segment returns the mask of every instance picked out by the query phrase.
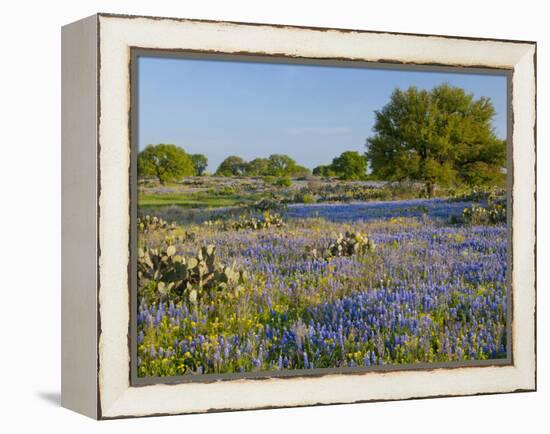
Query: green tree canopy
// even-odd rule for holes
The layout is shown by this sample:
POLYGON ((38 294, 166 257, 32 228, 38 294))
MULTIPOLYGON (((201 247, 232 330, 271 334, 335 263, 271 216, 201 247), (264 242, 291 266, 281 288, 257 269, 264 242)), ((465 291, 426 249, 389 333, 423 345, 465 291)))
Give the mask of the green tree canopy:
POLYGON ((304 177, 310 175, 311 175, 311 170, 306 167, 300 165, 296 165, 294 168, 293 172, 290 174, 291 176, 300 177, 304 177))
POLYGON ((216 175, 221 176, 240 176, 245 174, 247 164, 241 157, 235 156, 229 156, 221 163, 216 172, 216 175))
POLYGON ((195 174, 199 176, 203 175, 208 165, 208 160, 206 156, 202 154, 191 154, 190 157, 193 163, 195 170, 195 174))
POLYGON ((310 174, 310 170, 303 166, 298 165, 292 158, 287 155, 281 154, 271 154, 268 159, 267 171, 266 171, 265 175, 282 177, 283 176, 304 176, 310 174))
POLYGON ((172 181, 176 181, 186 176, 193 176, 195 173, 195 168, 191 159, 187 153, 181 148, 172 144, 158 144, 156 145, 149 145, 139 153, 137 162, 138 170, 138 177, 154 177, 158 179, 161 184, 172 181))
POLYGON ((256 158, 247 163, 246 168, 246 174, 250 176, 263 176, 267 174, 268 170, 269 161, 265 158, 256 158))
POLYGON ((491 123, 496 112, 490 99, 483 97, 476 99, 462 89, 444 84, 427 91, 411 87, 404 91, 397 89, 392 93, 389 103, 380 110, 375 112, 374 135, 367 140, 367 150, 366 155, 374 176, 380 179, 395 180, 413 180, 425 182, 429 195, 434 195, 436 184, 447 185, 466 183, 471 185, 486 184, 495 184, 503 182, 502 170, 506 160, 506 142, 497 138, 491 123))
POLYGON ((292 158, 287 155, 278 154, 274 154, 266 158, 256 158, 248 162, 237 156, 232 156, 228 157, 221 163, 216 172, 217 176, 271 176, 280 177, 305 176, 311 173, 308 168, 298 165, 292 158))
POLYGON ((345 151, 338 157, 334 158, 330 168, 334 174, 342 179, 349 180, 360 180, 364 178, 366 174, 367 164, 365 157, 356 151, 345 151))
POLYGON ((335 174, 333 170, 331 165, 319 165, 313 169, 313 175, 320 176, 335 176, 335 174))
POLYGON ((292 158, 287 155, 279 154, 274 154, 269 156, 268 160, 267 175, 275 176, 279 176, 292 175, 295 169, 297 164, 292 158))

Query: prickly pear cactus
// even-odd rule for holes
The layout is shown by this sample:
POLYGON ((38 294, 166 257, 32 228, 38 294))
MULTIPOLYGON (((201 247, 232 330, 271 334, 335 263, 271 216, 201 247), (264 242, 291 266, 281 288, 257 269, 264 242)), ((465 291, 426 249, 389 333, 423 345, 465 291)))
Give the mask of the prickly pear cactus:
POLYGON ((479 191, 474 190, 466 198, 477 202, 468 207, 463 209, 462 216, 458 220, 459 223, 478 225, 487 225, 492 224, 496 225, 506 223, 507 217, 507 200, 505 191, 499 190, 493 190, 489 192, 485 191, 479 191))
POLYGON ((462 222, 469 224, 476 225, 498 224, 506 222, 506 205, 500 202, 492 202, 485 206, 475 204, 463 210, 462 217, 462 222))
POLYGON ((336 257, 362 255, 375 250, 375 244, 367 235, 360 232, 356 232, 346 231, 345 234, 339 233, 336 237, 336 239, 325 248, 319 249, 314 248, 309 251, 309 255, 316 260, 323 260, 328 261, 336 257))
POLYGON ((507 218, 506 213, 506 206, 500 203, 495 203, 490 205, 488 209, 489 219, 492 224, 505 223, 507 218))
POLYGON ((273 214, 268 211, 262 213, 261 217, 257 218, 253 216, 241 216, 238 220, 233 222, 229 222, 225 227, 226 230, 238 230, 247 229, 258 230, 272 228, 282 228, 285 224, 282 218, 279 214, 273 214))
POLYGON ((464 209, 462 215, 463 220, 465 223, 476 224, 485 224, 488 220, 487 209, 482 206, 478 205, 472 205, 472 206, 464 209))
POLYGON ((181 235, 176 235, 171 232, 167 234, 164 238, 164 243, 168 245, 175 245, 182 244, 188 242, 194 242, 196 239, 196 234, 193 232, 186 231, 181 235))
POLYGON ((147 215, 142 217, 138 217, 137 223, 138 231, 144 233, 153 232, 159 230, 165 230, 169 231, 175 229, 176 226, 175 223, 170 223, 158 217, 154 216, 147 215))
POLYGON ((165 248, 143 248, 138 250, 138 275, 140 286, 146 289, 152 299, 164 298, 170 295, 172 299, 178 299, 191 305, 199 303, 205 298, 213 300, 221 293, 226 290, 233 289, 244 283, 247 278, 246 271, 238 270, 233 266, 225 266, 217 260, 215 245, 202 246, 194 257, 186 258, 177 254, 176 249, 172 244, 165 248))

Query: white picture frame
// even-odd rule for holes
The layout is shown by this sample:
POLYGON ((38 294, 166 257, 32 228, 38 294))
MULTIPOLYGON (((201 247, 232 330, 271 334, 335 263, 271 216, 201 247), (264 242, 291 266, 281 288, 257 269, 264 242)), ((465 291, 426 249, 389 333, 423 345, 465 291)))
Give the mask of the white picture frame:
POLYGON ((280 407, 529 391, 536 390, 536 353, 535 330, 536 296, 535 267, 536 225, 535 199, 536 185, 536 44, 532 42, 420 35, 162 18, 98 14, 63 27, 62 36, 62 220, 62 405, 93 418, 102 419, 280 407), (512 193, 512 355, 510 364, 451 368, 400 370, 259 379, 243 378, 219 381, 166 384, 132 385, 130 371, 130 263, 131 61, 134 48, 199 53, 221 53, 225 55, 283 57, 313 61, 352 61, 386 65, 500 69, 509 71, 511 79, 512 147, 513 180, 512 193))

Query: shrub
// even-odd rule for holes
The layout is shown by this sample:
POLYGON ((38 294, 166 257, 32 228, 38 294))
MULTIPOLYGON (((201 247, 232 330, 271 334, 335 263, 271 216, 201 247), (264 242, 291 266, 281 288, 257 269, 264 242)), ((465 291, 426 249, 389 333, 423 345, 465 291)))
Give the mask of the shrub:
POLYGON ((309 193, 309 188, 302 188, 301 190, 293 195, 292 202, 295 203, 311 204, 316 202, 315 196, 313 194, 309 193))
POLYGON ((315 202, 315 199, 313 195, 308 194, 304 194, 302 197, 302 203, 306 204, 310 204, 315 202))
POLYGON ((290 187, 292 184, 292 180, 288 177, 283 177, 277 179, 274 184, 279 187, 290 187))
MULTIPOLYGON (((317 193, 319 202, 343 202, 360 201, 383 200, 387 200, 397 196, 393 188, 387 187, 374 187, 370 186, 344 183, 326 185, 319 189, 317 193)), ((409 194, 405 197, 413 197, 409 189, 409 194)))
POLYGON ((281 197, 274 196, 267 198, 263 198, 247 206, 250 213, 259 212, 264 212, 268 211, 277 213, 281 213, 286 209, 286 205, 281 197))
POLYGON ((237 192, 235 188, 230 186, 222 186, 222 187, 215 189, 216 188, 211 188, 207 190, 208 195, 219 196, 230 196, 236 194, 237 192))

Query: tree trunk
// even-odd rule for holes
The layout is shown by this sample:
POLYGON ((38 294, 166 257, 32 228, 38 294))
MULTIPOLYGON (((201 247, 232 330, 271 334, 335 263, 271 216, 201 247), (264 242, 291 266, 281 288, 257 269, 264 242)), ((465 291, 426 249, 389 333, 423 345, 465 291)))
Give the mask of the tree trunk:
POLYGON ((159 182, 163 187, 165 184, 163 177, 162 178, 160 167, 157 166, 155 169, 156 175, 159 182))
POLYGON ((433 198, 435 195, 436 188, 436 184, 432 182, 427 182, 426 185, 426 194, 427 192, 428 197, 433 198))

